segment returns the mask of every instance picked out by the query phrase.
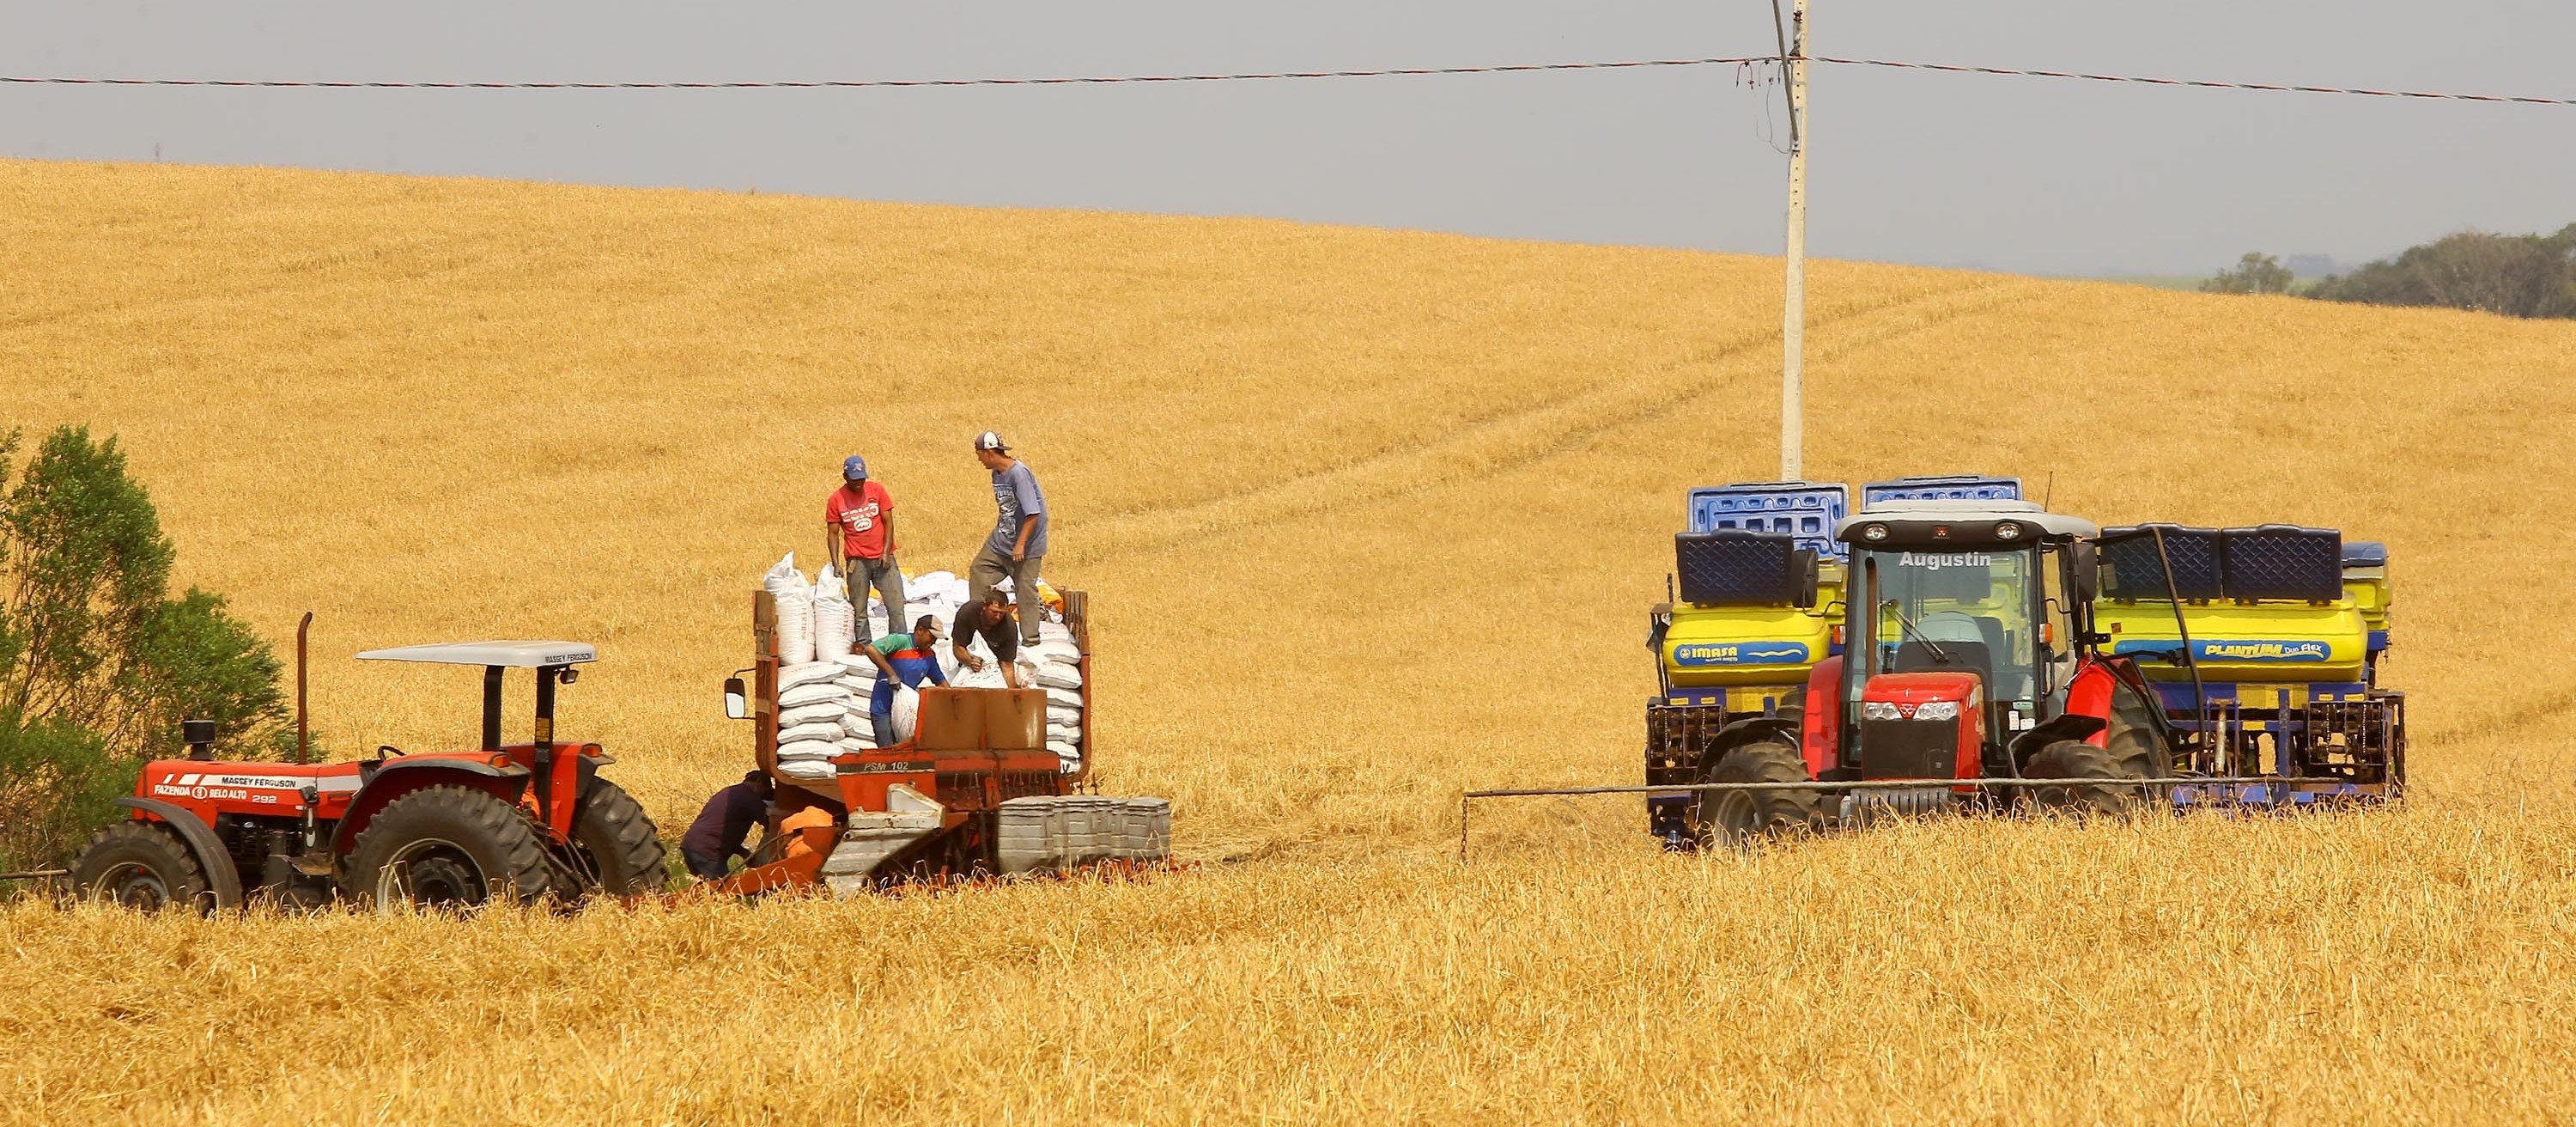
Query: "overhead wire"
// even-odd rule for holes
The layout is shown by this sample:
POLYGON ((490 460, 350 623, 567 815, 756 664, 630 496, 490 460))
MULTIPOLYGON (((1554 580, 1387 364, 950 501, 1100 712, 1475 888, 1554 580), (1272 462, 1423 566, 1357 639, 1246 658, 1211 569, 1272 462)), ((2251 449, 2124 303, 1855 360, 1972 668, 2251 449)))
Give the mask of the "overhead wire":
MULTIPOLYGON (((927 79, 839 79, 704 81, 483 81, 140 78, 0 75, 0 85, 437 90, 701 90, 933 88, 1197 83, 1650 69, 1782 63, 1786 53, 1770 55, 1439 67, 1217 73, 927 79)), ((2162 77, 1829 56, 1807 56, 1807 62, 1830 65, 2239 91, 2296 93, 2547 106, 2576 106, 2576 97, 2563 98, 2162 77)))

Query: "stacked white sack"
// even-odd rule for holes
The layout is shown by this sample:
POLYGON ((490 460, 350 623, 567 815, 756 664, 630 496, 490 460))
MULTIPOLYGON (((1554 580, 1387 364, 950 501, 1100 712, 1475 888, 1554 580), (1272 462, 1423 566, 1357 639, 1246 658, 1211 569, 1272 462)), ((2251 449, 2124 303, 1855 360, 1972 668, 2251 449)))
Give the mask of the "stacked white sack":
MULTIPOLYGON (((866 641, 910 627, 921 616, 930 615, 946 629, 969 597, 968 580, 945 570, 906 577, 906 622, 889 624, 882 601, 871 597, 864 625, 852 607, 850 649, 831 654, 808 651, 792 666, 807 680, 830 688, 800 692, 803 708, 787 701, 790 684, 782 670, 781 770, 795 777, 818 779, 831 777, 830 755, 876 747, 869 707, 877 676, 874 665, 855 649, 866 641), (829 733, 821 724, 837 724, 838 733, 829 733), (799 734, 791 747, 788 733, 799 734)), ((1071 772, 1084 761, 1081 656, 1067 628, 1050 615, 1040 626, 1041 642, 1019 650, 1022 684, 1048 690, 1047 745, 1071 772)), ((801 596, 805 642, 822 649, 830 648, 832 603, 849 606, 845 588, 828 568, 823 583, 807 585, 793 566, 792 553, 770 572, 770 591, 780 595, 782 663, 790 661, 789 595, 801 596)), ((956 640, 985 662, 982 671, 961 668, 948 641, 933 648, 949 685, 970 688, 1006 688, 1007 680, 979 635, 956 640)), ((897 710, 908 715, 917 709, 917 694, 905 692, 912 700, 897 710)), ((898 739, 910 739, 910 723, 898 723, 898 739)))
POLYGON ((812 587, 797 568, 791 551, 766 574, 763 585, 774 598, 777 621, 777 643, 781 662, 796 665, 814 660, 815 642, 812 587))
POLYGON ((827 564, 814 583, 812 609, 814 655, 817 660, 829 661, 851 653, 856 628, 856 613, 847 596, 842 578, 834 567, 827 564))
POLYGON ((1088 750, 1083 744, 1084 700, 1080 652, 1065 626, 1051 622, 1041 622, 1039 644, 1022 646, 1020 655, 1025 683, 1044 689, 1048 697, 1048 748, 1056 753, 1067 772, 1080 769, 1088 750))
POLYGON ((835 662, 806 662, 782 666, 779 672, 779 719, 778 756, 780 771, 792 777, 819 780, 831 777, 835 770, 828 758, 849 749, 842 746, 844 733, 837 719, 848 710, 850 692, 835 679, 841 667, 835 662))

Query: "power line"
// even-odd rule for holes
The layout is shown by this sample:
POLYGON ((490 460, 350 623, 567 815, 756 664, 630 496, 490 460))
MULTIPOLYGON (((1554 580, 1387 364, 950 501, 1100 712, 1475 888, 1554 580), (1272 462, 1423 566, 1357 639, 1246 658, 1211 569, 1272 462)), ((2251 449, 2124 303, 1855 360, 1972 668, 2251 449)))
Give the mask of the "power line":
POLYGON ((1425 76, 1736 65, 1776 61, 1774 56, 1736 57, 1362 70, 1150 75, 893 80, 811 80, 663 82, 469 82, 66 78, 58 77, 0 77, 0 83, 21 84, 283 88, 446 89, 520 90, 527 89, 575 89, 598 90, 873 88, 1086 85, 1425 76))
POLYGON ((2009 68, 1818 56, 1810 61, 1830 64, 2008 76, 2020 76, 2227 90, 2306 93, 2559 106, 2576 106, 2576 98, 2548 98, 2303 85, 2184 79, 2009 68))
MULTIPOLYGON (((1493 74, 1779 64, 1781 55, 1445 67, 1187 74, 927 79, 696 81, 371 81, 0 76, 0 85, 76 85, 164 87, 475 90, 638 90, 930 88, 1185 83, 1493 74)), ((2303 93, 2552 106, 2576 106, 2576 99, 2190 79, 1840 57, 1810 56, 1807 61, 1820 64, 2242 91, 2303 93)))

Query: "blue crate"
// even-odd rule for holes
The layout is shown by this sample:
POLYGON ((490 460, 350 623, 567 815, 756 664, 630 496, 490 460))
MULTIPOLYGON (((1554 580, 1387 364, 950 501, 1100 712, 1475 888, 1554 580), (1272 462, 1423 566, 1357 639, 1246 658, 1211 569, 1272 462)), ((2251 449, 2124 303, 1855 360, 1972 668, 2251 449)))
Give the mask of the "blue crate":
POLYGON ((2020 478, 1962 474, 1950 475, 1915 476, 1866 483, 1863 488, 1863 509, 1867 511, 1888 502, 1923 500, 2022 500, 2022 487, 2020 478))
POLYGON ((1838 560, 1845 558, 1847 547, 1833 538, 1835 526, 1849 513, 1848 487, 1838 483, 1792 482, 1741 482, 1690 490, 1687 502, 1687 530, 1693 534, 1727 530, 1782 534, 1794 538, 1797 547, 1813 549, 1822 558, 1838 560))

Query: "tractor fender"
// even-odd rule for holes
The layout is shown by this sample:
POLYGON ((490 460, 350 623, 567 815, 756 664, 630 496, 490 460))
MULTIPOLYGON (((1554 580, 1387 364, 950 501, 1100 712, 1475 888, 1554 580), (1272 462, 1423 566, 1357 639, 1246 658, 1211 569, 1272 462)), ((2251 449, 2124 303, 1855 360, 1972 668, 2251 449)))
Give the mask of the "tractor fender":
POLYGON ((181 838, 207 876, 217 909, 237 908, 243 901, 242 886, 229 852, 206 822, 187 811, 172 804, 139 797, 120 797, 115 800, 116 805, 137 811, 170 826, 181 838))
POLYGON ((2017 769, 2039 751, 2056 742, 2071 740, 2089 740, 2106 731, 2108 724, 2104 717, 2076 712, 2067 712, 2043 722, 2023 732, 2010 743, 2008 751, 2017 769))
POLYGON ((1778 740, 1796 748, 1801 741, 1800 721, 1774 716, 1756 716, 1735 720, 1724 725, 1704 750, 1700 759, 1700 770, 1704 776, 1729 752, 1740 746, 1766 740, 1778 740))
POLYGON ((333 853, 344 858, 353 850, 356 837, 383 807, 405 794, 432 785, 457 785, 485 791, 512 805, 518 804, 531 776, 528 769, 514 765, 498 766, 480 760, 441 756, 391 759, 373 771, 332 832, 333 853))

